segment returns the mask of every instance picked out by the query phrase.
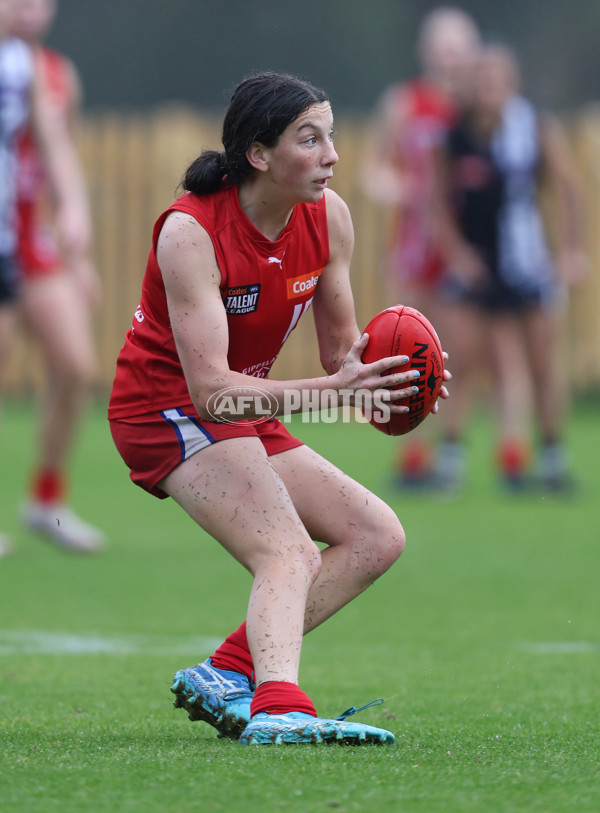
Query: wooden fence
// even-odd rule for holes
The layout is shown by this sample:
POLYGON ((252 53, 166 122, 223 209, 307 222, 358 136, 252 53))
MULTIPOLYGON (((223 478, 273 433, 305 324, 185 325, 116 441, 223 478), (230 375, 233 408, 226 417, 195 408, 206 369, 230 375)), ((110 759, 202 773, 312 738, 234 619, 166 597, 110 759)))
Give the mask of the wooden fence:
MULTIPOLYGON (((85 120, 81 137, 81 155, 88 180, 95 225, 95 255, 103 286, 103 303, 94 320, 101 368, 99 391, 104 395, 110 388, 116 358, 138 302, 155 217, 171 203, 183 171, 204 146, 218 147, 220 141, 218 120, 193 110, 174 106, 143 115, 106 115, 85 120)), ((600 388, 600 219, 600 109, 591 108, 578 114, 571 129, 586 202, 588 248, 591 261, 590 276, 572 295, 564 323, 563 350, 570 382, 579 390, 600 388)), ((337 121, 336 147, 340 155, 333 186, 349 204, 357 235, 352 275, 359 325, 363 326, 381 308, 392 303, 386 293, 379 267, 389 225, 389 215, 366 199, 358 187, 358 170, 367 135, 365 122, 359 119, 337 121)), ((307 317, 294 333, 277 363, 273 374, 283 378, 310 377, 321 373, 311 319, 307 317)), ((19 396, 36 391, 42 374, 36 350, 22 334, 11 356, 7 376, 8 393, 19 396)))

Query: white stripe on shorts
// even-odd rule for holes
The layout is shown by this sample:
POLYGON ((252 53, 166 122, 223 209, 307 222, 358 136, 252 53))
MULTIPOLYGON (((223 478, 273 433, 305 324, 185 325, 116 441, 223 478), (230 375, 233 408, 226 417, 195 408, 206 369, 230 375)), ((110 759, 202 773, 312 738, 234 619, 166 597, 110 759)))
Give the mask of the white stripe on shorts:
POLYGON ((195 453, 209 446, 215 442, 210 433, 202 428, 198 421, 185 415, 182 409, 177 408, 173 408, 162 411, 161 414, 166 421, 171 425, 175 432, 181 449, 181 461, 185 460, 195 453))

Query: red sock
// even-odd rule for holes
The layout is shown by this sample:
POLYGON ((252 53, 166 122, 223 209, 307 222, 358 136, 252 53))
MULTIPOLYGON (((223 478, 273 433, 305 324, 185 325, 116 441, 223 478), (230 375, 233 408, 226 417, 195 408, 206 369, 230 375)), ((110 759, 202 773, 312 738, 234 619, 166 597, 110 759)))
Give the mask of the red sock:
POLYGON ((254 668, 251 654, 249 650, 246 633, 246 621, 237 630, 230 634, 217 650, 211 659, 211 663, 215 668, 237 672, 242 674, 251 679, 254 668))
POLYGON ((426 444, 418 440, 413 439, 404 443, 400 449, 397 459, 399 472, 406 477, 413 478, 424 477, 428 472, 431 466, 430 452, 426 444))
POLYGON ((31 486, 31 494, 38 502, 49 504, 63 502, 65 495, 65 482, 62 473, 56 468, 41 468, 33 475, 31 486))
POLYGON ((528 466, 529 460, 529 450, 526 443, 517 439, 507 439, 502 442, 498 451, 497 457, 499 466, 504 475, 508 477, 519 477, 523 476, 528 466))
POLYGON ((296 684, 282 681, 269 681, 258 685, 251 702, 251 716, 263 712, 274 714, 283 714, 294 711, 303 712, 316 717, 317 712, 310 698, 296 684))

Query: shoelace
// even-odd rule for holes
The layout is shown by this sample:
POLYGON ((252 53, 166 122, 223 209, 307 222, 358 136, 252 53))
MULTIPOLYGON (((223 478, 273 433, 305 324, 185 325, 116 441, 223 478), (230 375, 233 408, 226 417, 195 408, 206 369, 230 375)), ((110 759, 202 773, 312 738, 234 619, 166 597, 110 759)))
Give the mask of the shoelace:
POLYGON ((353 715, 363 711, 368 708, 374 706, 381 705, 385 702, 384 698, 376 698, 365 705, 361 707, 357 708, 354 705, 343 712, 337 717, 335 719, 339 721, 342 721, 353 715))

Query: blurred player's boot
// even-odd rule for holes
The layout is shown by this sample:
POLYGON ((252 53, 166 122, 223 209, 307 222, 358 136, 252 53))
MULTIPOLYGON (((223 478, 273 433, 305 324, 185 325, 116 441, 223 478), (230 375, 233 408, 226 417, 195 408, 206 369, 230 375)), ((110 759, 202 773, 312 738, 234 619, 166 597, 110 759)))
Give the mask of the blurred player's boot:
POLYGON ((440 445, 434 470, 433 483, 435 490, 446 494, 453 494, 459 491, 463 487, 464 483, 466 464, 466 456, 463 444, 457 441, 445 441, 440 445))
POLYGON ((246 676, 237 672, 223 670, 213 667, 210 658, 196 666, 178 671, 174 677, 171 691, 175 694, 174 707, 184 708, 192 721, 205 721, 217 729, 222 736, 237 739, 250 721, 250 705, 253 696, 254 686, 246 676))
POLYGON ((23 524, 31 530, 42 535, 64 549, 74 552, 93 553, 99 551, 103 546, 105 539, 101 531, 83 520, 65 505, 48 503, 31 500, 22 507, 21 517, 23 524))
POLYGON ((567 452, 561 443, 548 443, 543 446, 540 453, 538 468, 538 479, 541 487, 547 491, 559 494, 571 494, 575 489, 575 482, 569 472, 569 461, 567 452))
POLYGON ((431 456, 429 448, 421 441, 417 439, 412 439, 404 442, 399 449, 397 460, 397 481, 402 488, 418 490, 426 488, 430 484, 431 470, 431 456))
POLYGON ((528 474, 530 459, 530 451, 526 443, 518 439, 504 439, 499 447, 497 454, 497 463, 503 484, 510 492, 518 493, 527 489, 531 484, 528 474))
POLYGON ((270 714, 262 712, 255 715, 240 737, 240 743, 247 745, 264 744, 298 744, 337 743, 355 745, 368 744, 377 745, 395 743, 395 736, 389 731, 366 725, 342 720, 318 718, 304 712, 290 712, 283 714, 270 714))

